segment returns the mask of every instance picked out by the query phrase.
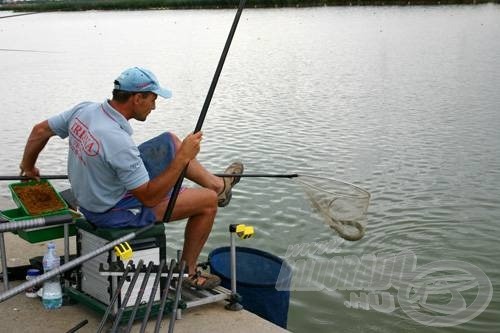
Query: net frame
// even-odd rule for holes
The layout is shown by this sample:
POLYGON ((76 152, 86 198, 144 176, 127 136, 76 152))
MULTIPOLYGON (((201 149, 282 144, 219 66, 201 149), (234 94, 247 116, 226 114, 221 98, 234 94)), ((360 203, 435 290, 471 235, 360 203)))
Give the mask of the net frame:
POLYGON ((321 176, 301 175, 294 179, 301 184, 302 188, 307 195, 312 205, 320 214, 323 218, 325 223, 337 232, 341 238, 351 241, 355 241, 361 239, 365 233, 365 227, 363 223, 365 221, 371 195, 367 190, 353 184, 335 179, 321 176))

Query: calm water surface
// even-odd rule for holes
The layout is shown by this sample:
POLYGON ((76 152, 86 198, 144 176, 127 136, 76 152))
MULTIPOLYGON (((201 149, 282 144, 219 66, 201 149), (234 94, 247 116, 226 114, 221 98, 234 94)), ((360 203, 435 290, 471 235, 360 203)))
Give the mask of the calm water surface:
MULTIPOLYGON (((320 282, 336 273, 326 270, 311 279, 314 291, 293 291, 288 328, 296 332, 353 332, 364 331, 397 332, 500 332, 500 280, 498 236, 500 232, 500 93, 500 9, 497 5, 436 7, 387 7, 245 10, 204 125, 205 140, 199 158, 211 171, 221 172, 232 159, 244 160, 247 172, 292 172, 327 176, 359 184, 373 194, 367 220, 367 234, 360 242, 342 242, 312 211, 299 185, 288 179, 244 179, 236 188, 231 205, 222 210, 203 254, 228 243, 227 224, 237 222, 251 224, 256 228, 256 237, 239 244, 259 248, 283 257, 291 244, 337 241, 335 251, 300 256, 317 262, 336 257, 393 254, 410 249, 418 259, 417 267, 440 260, 456 260, 474 265, 488 277, 494 287, 491 301, 480 315, 461 325, 449 327, 430 327, 413 320, 399 306, 396 287, 385 290, 396 300, 393 312, 348 308, 351 291, 323 289, 320 282)), ((0 93, 1 97, 0 170, 2 175, 15 175, 31 125, 82 100, 100 101, 109 97, 115 75, 134 64, 150 68, 175 92, 171 101, 160 101, 146 123, 133 122, 137 143, 168 129, 182 136, 193 130, 234 15, 234 10, 187 11, 162 11, 50 13, 0 20, 0 93)), ((66 142, 55 138, 40 158, 39 166, 45 174, 65 174, 66 142)), ((170 246, 180 248, 183 229, 181 224, 169 227, 168 238, 170 246)), ((470 306, 478 294, 478 288, 461 291, 470 306)), ((446 304, 451 296, 445 292, 438 303, 446 304)), ((0 190, 2 197, 10 197, 5 184, 0 190)), ((295 267, 296 257, 286 259, 295 267)), ((62 189, 65 182, 53 182, 62 189)))

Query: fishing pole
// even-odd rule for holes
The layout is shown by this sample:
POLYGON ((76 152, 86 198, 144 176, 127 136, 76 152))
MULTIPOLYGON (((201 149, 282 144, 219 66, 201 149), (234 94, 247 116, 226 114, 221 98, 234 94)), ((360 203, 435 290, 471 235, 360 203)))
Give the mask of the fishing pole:
MULTIPOLYGON (((154 224, 150 224, 108 243, 103 246, 61 266, 39 276, 34 279, 25 282, 15 287, 0 293, 0 303, 37 284, 41 284, 42 282, 77 266, 86 261, 91 259, 121 243, 130 240, 154 227, 154 224)), ((195 133, 200 131, 208 110, 209 105, 211 100, 226 57, 244 7, 247 0, 241 0, 228 37, 208 93, 195 129, 195 133)), ((174 188, 166 211, 164 216, 163 221, 169 221, 171 217, 174 205, 181 188, 183 179, 186 172, 187 166, 186 166, 180 176, 174 188)), ((0 176, 0 180, 17 180, 20 178, 7 177, 8 179, 0 176)), ((66 177, 61 179, 67 179, 67 175, 66 177)))
MULTIPOLYGON (((216 173, 215 176, 222 177, 236 177, 259 178, 293 178, 300 177, 300 175, 296 173, 273 174, 257 173, 233 174, 216 173)), ((0 181, 26 180, 31 180, 33 179, 25 176, 0 176, 0 181)), ((68 175, 43 175, 38 177, 41 179, 60 180, 68 179, 68 175)))
POLYGON ((126 306, 134 288, 137 280, 141 272, 143 264, 143 260, 141 259, 140 259, 137 266, 136 270, 134 274, 123 299, 122 300, 121 305, 116 315, 115 316, 113 325, 111 329, 111 332, 113 333, 117 332, 118 328, 119 325, 126 306))
MULTIPOLYGON (((237 12, 235 16, 227 39, 212 81, 198 120, 195 129, 193 133, 198 133, 201 129, 204 121, 219 78, 226 58, 233 38, 242 12, 246 2, 246 0, 241 0, 237 12)), ((172 215, 173 209, 182 185, 187 169, 187 164, 181 173, 175 185, 162 221, 167 222, 169 221, 172 215)))
POLYGON ((0 16, 0 19, 3 19, 15 17, 29 15, 38 14, 41 12, 29 12, 27 13, 23 13, 8 15, 4 16, 0 16))
MULTIPOLYGON (((203 125, 205 119, 216 87, 226 59, 231 44, 240 18, 246 2, 246 0, 241 0, 237 12, 235 16, 227 39, 218 64, 203 106, 194 131, 195 134, 200 131, 203 125)), ((170 220, 174 206, 182 185, 183 180, 186 174, 187 166, 186 166, 181 173, 174 187, 166 210, 162 221, 167 222, 170 220)), ((28 177, 18 176, 0 176, 0 180, 25 180, 29 179, 28 177)), ((39 179, 67 179, 67 176, 63 175, 55 175, 51 176, 40 176, 39 179)), ((229 177, 233 177, 236 175, 226 176, 229 177)))
POLYGON ((144 333, 148 322, 152 307, 158 288, 160 284, 161 274, 163 272, 165 265, 165 259, 161 259, 158 269, 151 291, 149 300, 145 311, 143 320, 140 329, 140 333, 144 333))
POLYGON ((108 317, 112 310, 114 305, 117 300, 119 295, 121 294, 121 290, 127 278, 128 274, 132 267, 133 261, 131 260, 130 259, 123 273, 121 278, 118 283, 117 287, 112 297, 109 305, 106 309, 103 317, 96 331, 97 333, 101 333, 103 329, 108 317))
POLYGON ((149 280, 150 275, 154 265, 154 261, 150 261, 148 265, 147 270, 143 278, 138 294, 137 294, 135 303, 131 314, 130 314, 127 327, 124 333, 128 333, 131 331, 133 323, 135 319, 136 314, 140 304, 141 304, 142 298, 146 289, 147 284, 149 280))
POLYGON ((0 51, 5 52, 18 52, 37 53, 46 53, 53 54, 60 53, 62 52, 52 51, 41 50, 23 49, 14 49, 0 48, 0 51))
MULTIPOLYGON (((21 180, 19 181, 28 180, 32 180, 34 179, 26 176, 16 176, 8 175, 6 176, 0 176, 0 181, 10 181, 21 180)), ((56 180, 63 179, 61 180, 68 179, 68 175, 44 175, 37 178, 42 179, 47 179, 56 180)))
MULTIPOLYGON (((176 263, 175 259, 172 259, 170 263, 169 270, 169 271, 166 284, 161 295, 160 305, 158 310, 157 317, 155 324, 154 332, 156 333, 160 331, 161 322, 163 318, 163 314, 167 303, 167 297, 170 287, 172 281, 172 277, 173 273, 176 263)), ((180 273, 184 273, 183 271, 181 272, 180 270, 180 273)), ((142 329, 141 327, 141 331, 142 333, 142 329)), ((174 311, 173 308, 172 311, 174 311)))
POLYGON ((20 221, 11 221, 7 218, 1 217, 0 215, 0 233, 8 232, 12 232, 18 230, 22 230, 32 228, 37 228, 47 226, 52 226, 70 223, 73 223, 73 219, 71 214, 66 214, 62 215, 44 216, 36 217, 31 219, 20 221))
POLYGON ((299 174, 295 173, 289 174, 261 174, 263 173, 254 174, 248 173, 250 174, 215 174, 216 176, 221 177, 240 177, 245 178, 243 177, 252 178, 294 178, 299 177, 299 174))
POLYGON ((72 333, 76 332, 81 328, 87 324, 88 324, 88 320, 86 319, 82 321, 74 327, 65 333, 72 333))
MULTIPOLYGON (((171 313, 171 316, 168 329, 168 333, 173 333, 176 320, 177 312, 177 310, 180 298, 182 289, 182 284, 184 272, 186 265, 185 261, 181 261, 180 266, 180 272, 176 287, 174 301, 171 313)), ((156 328, 155 326, 155 333, 157 333, 156 328)))

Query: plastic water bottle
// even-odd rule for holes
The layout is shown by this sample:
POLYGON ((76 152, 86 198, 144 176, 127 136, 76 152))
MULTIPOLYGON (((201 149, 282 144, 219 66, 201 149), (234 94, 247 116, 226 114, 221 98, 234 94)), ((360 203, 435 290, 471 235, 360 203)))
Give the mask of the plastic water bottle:
MULTIPOLYGON (((42 302, 45 309, 56 309, 62 306, 62 291, 59 276, 58 274, 50 279, 45 281, 43 285, 42 302)), ((55 249, 55 245, 52 241, 48 245, 48 249, 46 253, 43 258, 43 267, 45 273, 60 266, 60 257, 56 254, 55 249)))

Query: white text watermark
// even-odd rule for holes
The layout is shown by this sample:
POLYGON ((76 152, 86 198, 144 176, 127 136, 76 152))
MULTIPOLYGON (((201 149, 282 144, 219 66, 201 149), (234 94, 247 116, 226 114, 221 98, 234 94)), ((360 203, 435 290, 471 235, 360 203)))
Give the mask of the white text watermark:
POLYGON ((344 241, 330 241, 324 242, 289 245, 284 258, 291 268, 293 277, 290 282, 290 268, 282 269, 276 285, 276 290, 305 291, 350 291, 349 299, 344 302, 345 307, 354 309, 373 310, 386 313, 395 311, 399 307, 412 319, 424 325, 438 327, 445 327, 459 325, 474 318, 484 311, 492 299, 493 291, 491 282, 484 272, 475 265, 463 261, 451 260, 439 260, 417 267, 417 255, 411 251, 388 254, 364 254, 360 257, 355 255, 339 256, 339 247, 344 241))

